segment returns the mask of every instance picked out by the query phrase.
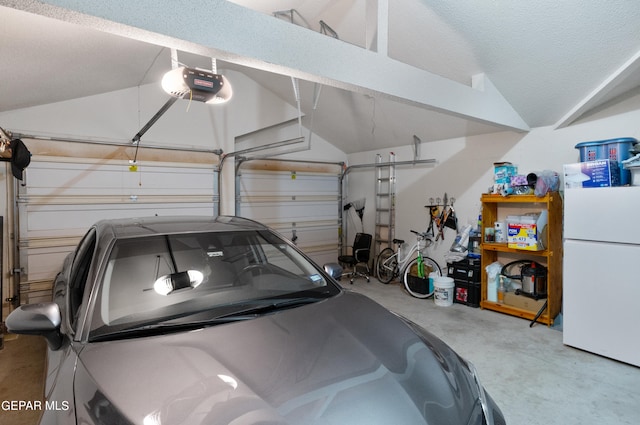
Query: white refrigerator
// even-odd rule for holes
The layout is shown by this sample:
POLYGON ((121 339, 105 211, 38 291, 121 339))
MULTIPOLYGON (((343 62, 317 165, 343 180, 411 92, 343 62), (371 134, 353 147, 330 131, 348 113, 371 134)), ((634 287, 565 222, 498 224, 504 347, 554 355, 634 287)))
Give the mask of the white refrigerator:
POLYGON ((563 327, 563 340, 564 344, 634 365, 640 367, 640 260, 640 186, 606 188, 566 189, 564 196, 563 327))

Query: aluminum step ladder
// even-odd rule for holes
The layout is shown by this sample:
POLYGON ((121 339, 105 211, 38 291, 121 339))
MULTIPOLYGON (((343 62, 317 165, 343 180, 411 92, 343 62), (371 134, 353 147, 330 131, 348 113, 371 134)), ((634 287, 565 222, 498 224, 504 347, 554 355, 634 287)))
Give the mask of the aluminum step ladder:
POLYGON ((396 182, 395 165, 395 154, 390 152, 387 166, 377 164, 383 164, 381 155, 377 153, 376 160, 376 171, 375 196, 376 200, 375 211, 375 225, 374 248, 373 258, 377 258, 380 252, 387 247, 393 248, 392 241, 395 236, 395 186, 396 182))

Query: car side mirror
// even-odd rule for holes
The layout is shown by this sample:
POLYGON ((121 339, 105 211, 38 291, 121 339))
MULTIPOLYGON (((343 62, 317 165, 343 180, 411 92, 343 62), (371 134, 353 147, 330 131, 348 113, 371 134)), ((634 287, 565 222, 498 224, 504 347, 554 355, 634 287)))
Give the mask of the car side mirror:
POLYGON ((53 303, 39 303, 33 304, 22 305, 8 315, 5 324, 9 332, 17 334, 34 335, 41 335, 46 339, 50 349, 57 350, 62 344, 62 336, 60 332, 61 318, 60 310, 57 304, 53 303))
POLYGON ((328 274, 333 278, 338 281, 340 280, 343 273, 343 269, 339 264, 335 263, 328 263, 323 265, 324 271, 328 274))

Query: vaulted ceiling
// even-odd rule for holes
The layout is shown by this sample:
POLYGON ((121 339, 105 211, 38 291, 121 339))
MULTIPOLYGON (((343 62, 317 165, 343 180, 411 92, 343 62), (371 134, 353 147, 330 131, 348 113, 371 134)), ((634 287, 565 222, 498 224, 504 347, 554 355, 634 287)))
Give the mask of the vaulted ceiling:
POLYGON ((347 153, 407 145, 416 137, 425 142, 509 130, 522 132, 538 126, 567 126, 612 103, 640 93, 640 2, 620 0, 604 2, 565 1, 487 0, 446 2, 431 0, 233 0, 159 0, 86 2, 70 0, 35 1, 0 0, 0 73, 0 112, 158 82, 170 66, 170 48, 179 49, 181 61, 193 66, 209 67, 214 56, 219 73, 229 69, 244 73, 291 104, 297 104, 291 77, 297 78, 302 112, 313 119, 313 131, 347 153))

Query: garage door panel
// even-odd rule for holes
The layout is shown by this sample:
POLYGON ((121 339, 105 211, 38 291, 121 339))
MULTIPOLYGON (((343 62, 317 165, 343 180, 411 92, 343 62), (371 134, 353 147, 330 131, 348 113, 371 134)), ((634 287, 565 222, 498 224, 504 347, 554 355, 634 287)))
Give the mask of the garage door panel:
POLYGON ((27 262, 28 266, 24 267, 21 273, 24 275, 25 281, 52 281, 55 277, 67 255, 75 250, 75 245, 65 245, 52 248, 30 248, 28 251, 27 262))
POLYGON ((298 238, 297 245, 302 248, 305 247, 310 248, 316 246, 328 247, 329 245, 333 249, 337 249, 338 226, 338 222, 323 222, 320 224, 317 222, 303 222, 301 221, 293 223, 280 223, 273 221, 263 222, 289 239, 293 239, 294 235, 298 238))
POLYGON ((28 240, 32 238, 51 237, 62 237, 72 235, 82 235, 94 223, 99 220, 109 218, 127 218, 158 215, 166 216, 171 215, 212 215, 214 204, 210 202, 190 203, 141 203, 131 202, 123 204, 96 204, 84 205, 80 204, 62 205, 27 205, 25 210, 28 220, 23 224, 27 227, 22 230, 23 240, 28 240))
POLYGON ((24 304, 29 302, 29 304, 51 302, 51 284, 48 282, 25 282, 20 284, 20 293, 25 294, 24 301, 22 296, 20 301, 24 304))
POLYGON ((292 221, 296 222, 301 221, 314 221, 335 218, 337 209, 335 205, 331 205, 324 202, 283 202, 279 203, 247 203, 242 205, 242 215, 251 218, 257 218, 262 221, 292 221))
POLYGON ((319 225, 313 222, 296 222, 294 227, 291 223, 265 223, 275 229, 287 238, 292 239, 295 234, 296 238, 296 245, 320 265, 332 262, 337 262, 339 247, 338 242, 339 228, 338 221, 331 223, 323 224, 319 225))
MULTIPOLYGON (((311 240, 321 245, 336 245, 338 234, 338 224, 336 223, 333 225, 320 228, 303 228, 297 227, 295 230, 304 237, 303 240, 311 240)), ((292 228, 291 231, 295 229, 292 228)))
POLYGON ((124 218, 159 215, 198 215, 213 216, 215 209, 217 176, 212 165, 145 161, 135 172, 129 170, 128 161, 90 158, 51 157, 43 155, 33 155, 24 183, 18 186, 17 206, 18 242, 17 266, 21 269, 19 285, 21 303, 39 302, 51 294, 51 284, 66 255, 74 250, 77 243, 92 224, 101 219, 124 218))
POLYGON ((337 263, 337 258, 336 254, 334 250, 323 250, 319 251, 309 250, 308 254, 318 265, 322 265, 330 263, 337 263))
POLYGON ((241 184, 241 189, 244 194, 252 196, 280 196, 284 194, 289 196, 302 195, 330 195, 335 196, 339 191, 339 182, 335 175, 304 175, 280 172, 268 173, 245 172, 242 173, 241 184))
POLYGON ((162 166, 140 165, 137 172, 129 171, 128 163, 110 164, 59 163, 46 161, 39 162, 35 162, 29 166, 26 196, 47 196, 51 197, 66 196, 89 196, 140 195, 183 195, 187 190, 189 194, 211 195, 214 185, 212 169, 201 166, 194 169, 181 165, 166 165, 162 166))
POLYGON ((272 171, 271 170, 241 170, 237 181, 238 193, 236 202, 237 212, 241 216, 257 220, 275 229, 289 239, 295 239, 296 245, 318 263, 336 262, 339 250, 339 204, 340 198, 339 169, 322 172, 300 172, 294 169, 272 171))

